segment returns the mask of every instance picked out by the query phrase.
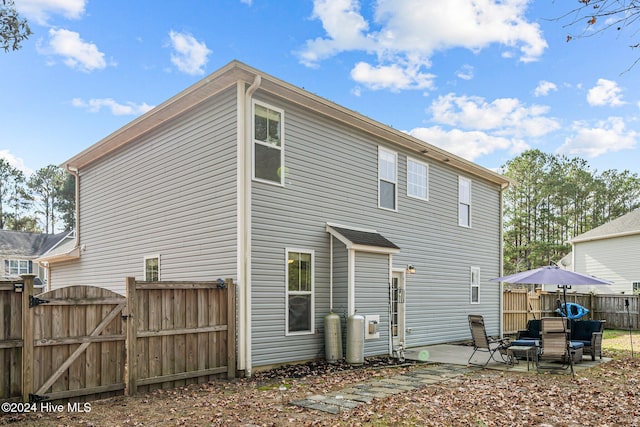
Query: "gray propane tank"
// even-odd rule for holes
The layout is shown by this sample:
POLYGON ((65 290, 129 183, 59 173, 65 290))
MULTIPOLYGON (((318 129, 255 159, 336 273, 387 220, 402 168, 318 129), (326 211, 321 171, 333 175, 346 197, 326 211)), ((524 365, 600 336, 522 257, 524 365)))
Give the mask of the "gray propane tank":
POLYGON ((341 320, 339 315, 333 312, 331 312, 324 317, 325 354, 326 360, 329 362, 335 362, 343 359, 343 355, 341 325, 341 320))
POLYGON ((364 328, 365 320, 364 316, 355 313, 347 318, 346 346, 346 360, 348 364, 360 365, 364 363, 364 335, 365 331, 364 328))

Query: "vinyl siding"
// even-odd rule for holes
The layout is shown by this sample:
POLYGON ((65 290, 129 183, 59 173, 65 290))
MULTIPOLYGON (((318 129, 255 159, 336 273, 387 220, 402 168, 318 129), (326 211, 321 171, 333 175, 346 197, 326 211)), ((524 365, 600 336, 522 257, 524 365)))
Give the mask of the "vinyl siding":
POLYGON ((54 288, 79 284, 88 284, 106 287, 116 292, 125 293, 125 277, 130 276, 143 279, 143 256, 157 254, 161 255, 160 272, 161 280, 214 280, 219 277, 236 277, 236 167, 236 103, 234 87, 166 124, 154 132, 143 136, 116 153, 80 171, 80 220, 81 244, 86 247, 78 261, 54 266, 52 270, 52 284, 54 288))
MULTIPOLYGON (((462 173, 445 163, 429 162, 429 202, 406 196, 406 151, 355 129, 338 124, 299 107, 268 96, 258 90, 256 98, 285 111, 285 164, 287 172, 284 187, 252 182, 253 239, 252 314, 254 366, 323 357, 323 318, 328 312, 329 239, 325 229, 326 222, 375 229, 401 248, 401 252, 393 257, 393 268, 403 268, 410 263, 416 266, 417 274, 407 275, 406 327, 413 328, 406 340, 408 347, 469 339, 467 314, 476 313, 486 316, 489 334, 499 334, 499 285, 488 280, 500 276, 500 186, 471 177, 471 228, 458 227, 458 176, 462 173), (284 251, 287 246, 315 250, 316 288, 315 311, 317 334, 285 337, 284 251), (378 209, 378 177, 377 162, 378 144, 398 152, 398 212, 378 209), (470 305, 469 269, 472 265, 481 268, 481 304, 470 305)), ((382 308, 377 299, 373 310, 382 310, 379 330, 387 334, 376 351, 386 355, 388 347, 388 307, 382 308)), ((356 296, 356 305, 373 303, 374 298, 384 298, 388 305, 388 288, 387 282, 368 299, 356 296)), ((346 274, 346 263, 338 265, 334 257, 334 287, 340 286, 335 278, 346 274)))
MULTIPOLYGON (((574 271, 595 276, 602 279, 613 281, 613 286, 595 286, 585 287, 584 292, 589 291, 593 288, 601 293, 623 293, 631 294, 633 290, 632 286, 633 282, 640 282, 640 245, 640 234, 627 236, 576 243, 574 247, 574 271)), ((583 288, 573 287, 576 291, 581 292, 583 288)))
POLYGON ((371 356, 389 353, 389 267, 388 255, 375 253, 356 252, 355 271, 355 287, 356 313, 363 316, 372 315, 380 315, 379 339, 365 339, 364 350, 364 356, 371 356))

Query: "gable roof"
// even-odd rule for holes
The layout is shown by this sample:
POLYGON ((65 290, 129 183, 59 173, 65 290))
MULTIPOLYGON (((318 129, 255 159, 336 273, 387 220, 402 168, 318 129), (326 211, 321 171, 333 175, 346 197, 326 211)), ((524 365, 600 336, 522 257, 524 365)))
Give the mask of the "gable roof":
POLYGON ((340 240, 350 249, 358 250, 367 252, 398 253, 401 249, 392 242, 374 230, 370 230, 354 228, 327 223, 326 227, 326 231, 340 240))
POLYGON ((11 256, 34 257, 40 256, 54 247, 62 240, 68 236, 71 232, 66 232, 55 234, 32 233, 16 231, 0 230, 0 254, 6 257, 11 256))
POLYGON ((240 82, 247 84, 260 83, 257 90, 270 93, 352 127, 385 139, 394 144, 410 150, 418 158, 446 163, 462 171, 497 184, 504 188, 509 185, 510 180, 499 174, 400 131, 392 128, 283 81, 237 61, 233 61, 176 95, 65 162, 65 167, 70 170, 78 170, 104 157, 124 146, 135 141, 139 136, 149 133, 169 120, 175 118, 209 99, 220 92, 240 82))
POLYGON ((629 235, 640 234, 640 209, 636 209, 620 217, 573 238, 570 242, 574 243, 611 238, 620 237, 629 235))

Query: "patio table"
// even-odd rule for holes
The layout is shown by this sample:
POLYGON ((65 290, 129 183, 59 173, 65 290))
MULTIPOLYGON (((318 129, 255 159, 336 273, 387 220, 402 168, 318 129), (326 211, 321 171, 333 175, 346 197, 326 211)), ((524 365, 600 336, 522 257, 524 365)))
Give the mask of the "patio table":
POLYGON ((512 345, 507 348, 507 352, 510 356, 511 360, 516 357, 523 354, 526 356, 527 366, 527 371, 531 370, 530 369, 530 362, 536 362, 537 356, 537 347, 534 343, 534 345, 512 345), (530 354, 532 354, 532 358, 530 360, 530 354))

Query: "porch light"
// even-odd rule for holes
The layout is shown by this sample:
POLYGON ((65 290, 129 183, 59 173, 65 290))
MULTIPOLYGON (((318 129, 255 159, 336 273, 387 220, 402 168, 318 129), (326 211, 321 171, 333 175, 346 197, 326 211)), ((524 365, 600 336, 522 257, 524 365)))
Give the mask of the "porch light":
POLYGON ((410 264, 408 264, 406 270, 408 274, 414 274, 416 273, 416 269, 414 265, 410 264))

